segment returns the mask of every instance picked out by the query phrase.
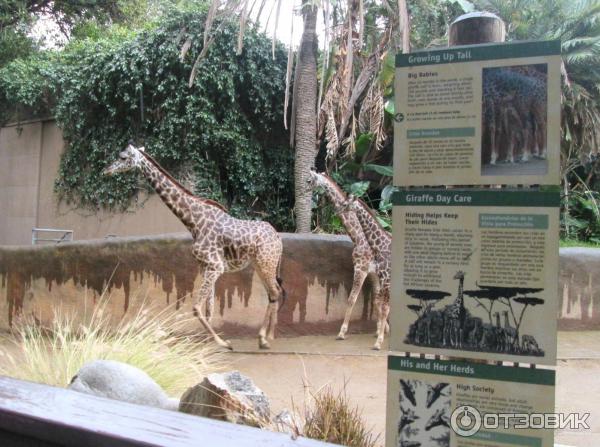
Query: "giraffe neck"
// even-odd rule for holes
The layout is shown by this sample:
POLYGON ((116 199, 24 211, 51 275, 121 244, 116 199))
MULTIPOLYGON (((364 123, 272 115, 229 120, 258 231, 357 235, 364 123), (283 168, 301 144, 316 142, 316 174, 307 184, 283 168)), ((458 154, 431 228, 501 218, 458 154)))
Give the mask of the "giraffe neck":
POLYGON ((323 188, 325 194, 334 206, 336 213, 340 218, 349 236, 355 245, 365 242, 365 236, 360 224, 356 216, 353 212, 343 212, 337 211, 345 204, 347 197, 338 185, 328 177, 319 173, 320 177, 319 185, 323 188))
POLYGON ((144 154, 142 159, 140 168, 144 176, 148 181, 161 199, 167 206, 190 231, 193 227, 197 222, 193 221, 191 207, 198 202, 192 194, 184 187, 169 175, 160 167, 156 161, 144 154))
POLYGON ((458 295, 456 299, 456 304, 462 309, 464 306, 463 287, 464 281, 464 277, 461 277, 459 281, 458 295))
POLYGON ((357 202, 353 209, 354 209, 362 227, 369 244, 374 251, 381 254, 388 251, 390 249, 391 237, 389 233, 383 229, 381 225, 362 202, 357 202))
POLYGON ((325 193, 328 198, 332 203, 337 210, 344 204, 346 200, 346 196, 340 188, 328 177, 322 174, 319 174, 320 180, 317 184, 322 187, 325 193))

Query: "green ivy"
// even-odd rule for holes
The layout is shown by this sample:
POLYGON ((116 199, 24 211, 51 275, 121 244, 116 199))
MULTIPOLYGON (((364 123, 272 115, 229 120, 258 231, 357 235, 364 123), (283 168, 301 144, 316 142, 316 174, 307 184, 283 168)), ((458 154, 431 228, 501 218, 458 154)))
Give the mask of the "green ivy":
POLYGON ((287 54, 281 46, 277 47, 274 61, 271 55, 271 40, 251 28, 246 33, 242 55, 236 55, 237 29, 234 23, 225 23, 203 62, 192 87, 187 86, 192 65, 202 46, 205 15, 203 11, 171 11, 152 28, 135 35, 124 33, 73 42, 63 51, 40 60, 14 61, 0 72, 0 108, 23 104, 39 109, 48 108, 56 118, 67 143, 55 188, 60 198, 83 207, 122 210, 130 207, 141 184, 139 177, 128 173, 106 178, 100 174, 130 139, 144 144, 148 152, 176 177, 184 171, 192 173, 196 192, 224 203, 235 216, 266 219, 282 230, 293 228, 290 211, 293 206, 293 154, 287 143, 288 136, 283 128, 283 96, 287 54), (185 59, 180 61, 180 47, 189 36, 194 42, 185 59), (13 75, 11 69, 18 68, 23 75, 13 75), (53 102, 48 101, 48 92, 52 93, 53 102))

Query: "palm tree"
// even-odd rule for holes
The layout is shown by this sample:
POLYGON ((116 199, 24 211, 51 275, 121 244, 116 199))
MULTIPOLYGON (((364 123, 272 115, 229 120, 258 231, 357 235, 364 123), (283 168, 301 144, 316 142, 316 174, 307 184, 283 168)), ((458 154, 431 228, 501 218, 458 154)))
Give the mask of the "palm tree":
MULTIPOLYGON (((295 208, 296 228, 298 232, 309 232, 311 220, 311 196, 305 185, 311 168, 315 165, 315 160, 321 139, 327 141, 330 160, 334 159, 340 147, 349 147, 348 154, 353 152, 359 118, 357 111, 359 99, 366 95, 368 107, 362 107, 362 123, 375 135, 374 146, 379 148, 383 138, 383 92, 378 86, 376 74, 393 27, 396 48, 408 50, 409 18, 405 0, 348 0, 344 2, 331 0, 294 0, 300 3, 304 26, 301 43, 296 60, 290 123, 291 143, 296 149, 295 170, 295 208), (388 16, 385 30, 378 35, 382 42, 363 46, 367 8, 384 10, 388 16), (317 73, 317 46, 316 23, 319 12, 324 12, 327 47, 323 54, 320 86, 317 73)), ((261 20, 261 14, 268 14, 267 23, 273 16, 276 28, 283 0, 271 0, 272 8, 265 8, 268 0, 212 0, 208 10, 204 33, 204 44, 190 75, 190 85, 212 41, 218 37, 219 23, 228 17, 238 16, 240 25, 240 36, 238 40, 238 52, 242 51, 244 28, 254 8, 258 7, 257 22, 261 20)), ((191 43, 188 39, 182 48, 182 56, 190 49, 191 43)), ((288 79, 294 58, 290 52, 288 72, 288 79)), ((286 89, 286 120, 288 102, 286 89)))
POLYGON ((310 232, 311 226, 311 214, 312 194, 306 186, 310 171, 314 165, 318 147, 316 143, 317 131, 316 115, 317 109, 317 38, 316 33, 317 7, 309 2, 305 2, 302 7, 304 28, 298 58, 294 88, 294 99, 295 109, 292 113, 295 118, 293 122, 293 137, 296 150, 294 175, 295 179, 295 204, 296 232, 310 232))

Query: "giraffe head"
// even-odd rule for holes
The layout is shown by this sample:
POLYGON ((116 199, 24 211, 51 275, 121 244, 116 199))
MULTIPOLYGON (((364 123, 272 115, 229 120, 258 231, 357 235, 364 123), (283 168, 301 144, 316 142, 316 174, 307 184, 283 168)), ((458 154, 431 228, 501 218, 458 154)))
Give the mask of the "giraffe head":
POLYGON ((359 206, 357 198, 352 194, 349 194, 347 200, 341 205, 340 210, 342 212, 353 211, 359 206))
POLYGON ((458 271, 453 278, 454 279, 464 279, 465 275, 466 274, 462 271, 458 271))
POLYGON ((140 167, 143 157, 142 152, 144 152, 144 147, 136 147, 130 143, 126 148, 119 153, 118 159, 102 171, 104 175, 112 175, 117 173, 124 172, 140 167))
POLYGON ((307 190, 312 191, 319 187, 322 184, 323 180, 322 176, 314 170, 312 168, 309 173, 309 176, 307 180, 307 190))

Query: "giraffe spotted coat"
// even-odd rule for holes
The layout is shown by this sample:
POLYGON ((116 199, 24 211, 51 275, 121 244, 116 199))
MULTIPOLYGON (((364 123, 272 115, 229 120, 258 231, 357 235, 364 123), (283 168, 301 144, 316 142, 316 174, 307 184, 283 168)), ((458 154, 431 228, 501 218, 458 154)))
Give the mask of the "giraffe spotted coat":
POLYGON ((143 174, 170 210, 177 216, 190 232, 193 238, 192 252, 201 267, 202 283, 193 312, 219 345, 231 349, 231 343, 222 339, 214 330, 210 324, 214 309, 215 282, 223 273, 237 271, 253 264, 268 293, 269 302, 263 322, 258 335, 260 348, 269 348, 268 338, 274 339, 277 316, 277 302, 285 297, 278 274, 280 267, 282 251, 282 241, 275 229, 267 222, 242 220, 230 216, 220 204, 211 200, 195 196, 172 177, 150 156, 143 149, 130 145, 119 154, 119 158, 103 172, 108 175, 133 169, 140 169, 143 174))

